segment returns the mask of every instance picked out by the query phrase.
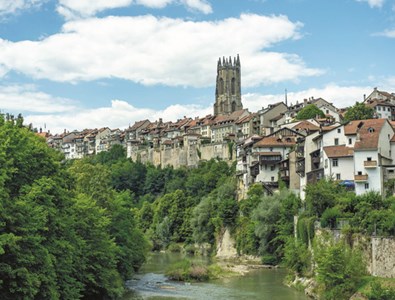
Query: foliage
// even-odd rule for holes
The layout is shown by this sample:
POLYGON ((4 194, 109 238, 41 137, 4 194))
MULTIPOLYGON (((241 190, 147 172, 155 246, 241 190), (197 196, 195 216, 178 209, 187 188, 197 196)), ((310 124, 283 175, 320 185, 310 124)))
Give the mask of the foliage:
POLYGON ((359 120, 372 119, 374 116, 374 109, 370 107, 367 106, 363 103, 356 102, 354 105, 348 108, 344 116, 344 120, 347 121, 359 120))
POLYGON ((311 254, 306 243, 301 242, 299 239, 294 239, 293 237, 289 237, 286 242, 284 254, 284 258, 283 263, 284 261, 285 266, 300 276, 308 276, 311 266, 311 254))
POLYGON ((336 198, 346 191, 334 181, 330 179, 328 180, 323 179, 319 181, 315 184, 308 184, 305 189, 306 193, 305 201, 307 214, 316 216, 321 217, 322 213, 328 208, 333 207, 335 204, 336 198))
POLYGON ((395 299, 395 288, 387 288, 382 286, 379 282, 375 281, 371 283, 371 290, 369 294, 368 292, 368 299, 371 300, 391 300, 395 299))
POLYGON ((352 249, 347 244, 342 241, 337 242, 325 236, 317 240, 314 250, 315 255, 315 259, 317 263, 317 282, 322 285, 322 294, 324 299, 349 299, 352 294, 357 290, 358 285, 361 281, 362 277, 366 272, 361 252, 357 248, 352 249))
POLYGON ((318 117, 320 118, 324 118, 325 116, 325 115, 316 105, 312 104, 309 104, 300 110, 296 116, 297 121, 298 120, 301 120, 314 119, 318 117))
POLYGON ((201 264, 194 263, 187 259, 184 259, 171 265, 166 272, 166 276, 168 276, 171 280, 182 281, 207 281, 209 278, 209 270, 205 265, 201 264))
POLYGON ((136 219, 132 212, 133 196, 127 191, 119 193, 112 189, 111 173, 109 166, 111 161, 121 161, 120 154, 99 161, 89 159, 62 164, 63 156, 46 145, 45 141, 23 126, 23 118, 0 119, 0 218, 0 299, 72 299, 104 297, 109 299, 119 297, 124 291, 123 281, 141 266, 145 258, 146 242, 136 223, 136 219))

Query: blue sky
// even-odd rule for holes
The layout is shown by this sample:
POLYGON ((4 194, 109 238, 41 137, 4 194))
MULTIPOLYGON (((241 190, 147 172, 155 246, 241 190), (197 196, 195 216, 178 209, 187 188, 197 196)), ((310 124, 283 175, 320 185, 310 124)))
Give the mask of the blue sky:
POLYGON ((311 97, 322 97, 340 107, 346 107, 360 101, 376 87, 380 90, 395 92, 395 0, 122 0, 0 0, 0 108, 2 112, 23 113, 26 122, 55 132, 96 127, 124 128, 136 121, 147 118, 153 121, 161 117, 170 121, 184 116, 195 117, 211 113, 214 100, 217 58, 240 55, 242 70, 242 90, 244 107, 253 112, 268 104, 284 100, 284 90, 288 90, 288 101, 292 103, 311 97))

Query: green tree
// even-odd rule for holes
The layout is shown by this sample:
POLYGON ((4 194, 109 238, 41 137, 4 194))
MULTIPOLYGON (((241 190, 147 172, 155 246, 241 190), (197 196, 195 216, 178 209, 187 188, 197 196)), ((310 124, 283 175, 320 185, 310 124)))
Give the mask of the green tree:
POLYGON ((374 109, 370 107, 367 106, 363 103, 356 102, 354 105, 348 108, 344 116, 344 120, 346 121, 359 120, 372 119, 374 116, 374 109))
POLYGON ((337 299, 349 299, 352 294, 356 291, 362 277, 366 272, 361 252, 357 248, 351 249, 344 241, 336 242, 332 239, 327 237, 323 237, 317 241, 314 249, 315 257, 317 264, 317 280, 322 286, 322 292, 324 299, 332 300, 337 299))
POLYGON ((318 117, 320 118, 324 118, 325 116, 325 115, 316 105, 312 104, 309 104, 300 110, 296 116, 297 121, 298 120, 302 120, 313 119, 318 117))

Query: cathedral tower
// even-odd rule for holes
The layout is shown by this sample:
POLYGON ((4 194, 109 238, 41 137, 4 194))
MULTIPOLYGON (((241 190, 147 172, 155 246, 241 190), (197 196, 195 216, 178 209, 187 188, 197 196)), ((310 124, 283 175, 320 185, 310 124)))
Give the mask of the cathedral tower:
POLYGON ((237 58, 234 58, 232 65, 232 58, 227 59, 223 58, 221 63, 221 58, 219 58, 217 67, 216 90, 216 98, 214 106, 214 115, 229 114, 235 111, 243 109, 241 98, 241 83, 240 62, 239 55, 237 55, 237 58))

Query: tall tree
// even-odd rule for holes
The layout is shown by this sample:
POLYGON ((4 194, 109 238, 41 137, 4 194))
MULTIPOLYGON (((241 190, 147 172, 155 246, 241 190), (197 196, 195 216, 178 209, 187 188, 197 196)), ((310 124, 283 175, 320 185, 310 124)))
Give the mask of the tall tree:
POLYGON ((356 102, 354 105, 348 108, 344 116, 344 120, 346 121, 359 120, 372 119, 374 116, 374 109, 370 107, 367 106, 363 103, 356 102))

